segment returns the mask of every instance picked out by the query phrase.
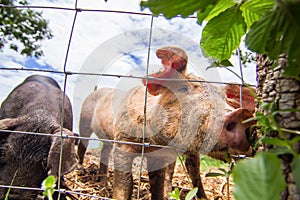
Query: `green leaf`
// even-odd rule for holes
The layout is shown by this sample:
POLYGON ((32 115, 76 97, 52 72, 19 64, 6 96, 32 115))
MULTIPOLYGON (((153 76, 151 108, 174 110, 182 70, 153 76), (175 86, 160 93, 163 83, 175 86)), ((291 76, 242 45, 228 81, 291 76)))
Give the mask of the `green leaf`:
POLYGON ((300 142, 300 136, 296 136, 298 137, 295 137, 292 139, 290 141, 291 144, 297 144, 295 143, 300 142))
POLYGON ((279 200, 282 192, 286 185, 281 169, 280 160, 274 155, 270 153, 262 152, 256 155, 253 159, 239 161, 233 170, 233 178, 235 183, 233 192, 236 199, 250 200, 257 199, 272 200, 277 199, 279 200))
POLYGON ((18 46, 14 44, 10 44, 10 48, 16 51, 17 53, 18 51, 18 46))
MULTIPOLYGON (((287 2, 281 3, 278 7, 279 11, 277 12, 276 19, 282 23, 277 23, 272 32, 273 36, 277 30, 281 34, 277 37, 281 37, 275 42, 280 42, 278 46, 277 52, 284 53, 288 54, 288 65, 285 69, 285 75, 300 80, 300 40, 299 36, 300 32, 300 18, 299 14, 300 10, 300 2, 288 1, 287 2)), ((269 48, 274 48, 271 44, 269 48)), ((274 49, 270 49, 271 52, 274 49)))
POLYGON ((220 62, 221 66, 229 67, 227 66, 233 66, 233 64, 228 60, 223 60, 220 62))
POLYGON ((300 167, 300 155, 296 156, 298 157, 294 157, 291 167, 292 168, 292 172, 294 179, 296 183, 296 185, 298 189, 299 192, 300 190, 300 169, 299 171, 300 167))
POLYGON ((226 170, 222 168, 217 168, 224 173, 224 175, 228 174, 227 170, 226 170))
POLYGON ((224 178, 225 174, 217 172, 210 172, 206 174, 205 173, 205 177, 216 177, 223 176, 224 178))
POLYGON ((53 176, 49 176, 45 179, 44 184, 45 188, 52 188, 55 184, 55 177, 53 176))
POLYGON ((180 189, 176 188, 170 193, 169 194, 171 199, 180 200, 180 195, 179 190, 180 189))
POLYGON ((285 77, 293 78, 299 80, 300 80, 300 67, 298 66, 293 66, 291 67, 289 66, 284 69, 284 73, 283 73, 285 77))
POLYGON ((280 155, 287 154, 291 154, 291 151, 289 147, 285 146, 279 146, 268 150, 268 152, 278 156, 280 155))
POLYGON ((279 146, 289 146, 287 142, 284 140, 282 140, 278 138, 265 138, 267 137, 261 139, 261 141, 265 144, 267 144, 279 146))
POLYGON ((272 102, 273 103, 266 102, 262 102, 261 105, 262 109, 268 111, 271 109, 274 103, 272 102))
POLYGON ((280 53, 288 53, 289 55, 290 50, 295 51, 300 50, 299 47, 295 49, 290 49, 295 42, 300 45, 299 35, 300 31, 300 24, 296 22, 300 19, 300 17, 298 17, 300 9, 300 5, 298 5, 299 8, 294 11, 290 8, 288 3, 284 4, 283 2, 277 4, 276 9, 273 13, 273 17, 274 21, 272 24, 272 29, 270 29, 270 33, 268 42, 266 47, 268 52, 268 56, 272 59, 277 59, 280 53))
POLYGON ((258 21, 254 23, 248 33, 247 33, 245 41, 247 46, 253 51, 258 53, 263 54, 267 53, 266 50, 266 45, 268 40, 269 34, 271 28, 271 24, 273 21, 273 17, 272 12, 269 12, 258 21))
POLYGON ((249 0, 251 1, 246 1, 242 4, 240 8, 242 12, 244 18, 247 25, 247 28, 250 29, 250 28, 254 22, 258 21, 261 17, 271 10, 274 6, 274 0, 249 0))
POLYGON ((244 124, 246 123, 255 121, 257 119, 254 117, 250 118, 249 118, 241 122, 244 124))
POLYGON ((283 112, 300 112, 300 109, 292 108, 289 108, 285 109, 281 109, 274 112, 280 112, 278 113, 283 112))
POLYGON ((143 9, 148 7, 152 12, 155 15, 163 14, 166 18, 171 18, 180 15, 183 17, 187 17, 195 13, 196 11, 201 10, 205 10, 206 7, 211 4, 213 4, 218 1, 216 0, 200 0, 202 1, 196 0, 184 0, 186 1, 178 0, 150 0, 146 1, 141 1, 140 5, 141 5, 142 10, 143 9))
POLYGON ((261 54, 266 54, 271 58, 269 59, 277 60, 280 54, 286 54, 288 61, 288 66, 284 70, 286 75, 293 78, 300 80, 300 36, 300 5, 299 1, 277 1, 276 8, 269 12, 262 18, 258 21, 254 23, 246 37, 246 44, 251 50, 261 54))
MULTIPOLYGON (((10 184, 10 186, 12 186, 18 173, 18 168, 15 172, 10 184)), ((9 200, 9 195, 12 188, 8 188, 8 189, 5 196, 5 200, 9 200)))
POLYGON ((214 7, 209 14, 205 20, 208 21, 215 17, 216 16, 217 16, 221 13, 232 7, 233 7, 237 4, 232 0, 220 0, 214 7))
POLYGON ((194 188, 190 191, 188 193, 185 198, 185 200, 192 200, 196 195, 198 191, 198 188, 196 187, 194 188))
POLYGON ((52 175, 50 176, 48 176, 42 183, 42 189, 44 189, 43 195, 51 199, 52 199, 52 196, 54 192, 54 187, 56 186, 55 184, 56 180, 54 176, 52 175))
POLYGON ((210 20, 204 28, 202 33, 201 46, 205 54, 206 55, 211 56, 219 60, 225 60, 230 58, 233 50, 235 50, 239 45, 242 37, 245 33, 246 29, 246 25, 242 16, 241 12, 237 6, 233 6, 210 20))
POLYGON ((197 13, 197 19, 198 19, 197 23, 200 25, 202 25, 202 23, 204 20, 209 14, 214 7, 214 6, 215 5, 211 4, 209 5, 203 10, 198 10, 197 13))
POLYGON ((219 60, 212 62, 211 65, 206 68, 206 70, 211 69, 209 68, 222 67, 230 67, 234 65, 228 60, 217 61, 219 60))

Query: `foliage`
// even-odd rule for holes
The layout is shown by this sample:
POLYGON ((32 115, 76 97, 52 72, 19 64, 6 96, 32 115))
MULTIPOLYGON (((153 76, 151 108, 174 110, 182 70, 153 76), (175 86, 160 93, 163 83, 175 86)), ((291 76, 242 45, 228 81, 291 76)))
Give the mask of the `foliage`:
POLYGON ((190 191, 188 193, 185 198, 185 200, 189 200, 193 199, 196 195, 198 191, 198 190, 197 186, 196 188, 194 188, 190 191))
POLYGON ((233 176, 235 185, 233 193, 237 199, 241 199, 245 200, 249 199, 260 199, 269 200, 280 199, 280 195, 286 185, 281 169, 280 162, 279 158, 275 154, 265 152, 261 152, 256 155, 254 159, 243 160, 238 163, 233 170, 233 176))
POLYGON ((147 1, 143 1, 141 2, 141 6, 142 8, 149 7, 153 13, 154 15, 158 15, 162 12, 166 18, 171 18, 180 15, 183 17, 187 17, 193 14, 193 13, 201 8, 205 8, 211 4, 213 4, 217 2, 217 0, 209 0, 211 1, 204 0, 206 1, 192 0, 185 1, 179 0, 151 0, 147 1))
POLYGON ((300 111, 296 109, 292 109, 276 110, 275 105, 275 103, 261 103, 260 107, 267 113, 265 114, 261 112, 256 112, 254 118, 250 118, 244 122, 255 120, 256 122, 255 126, 259 127, 260 130, 262 134, 262 136, 259 142, 266 144, 275 146, 270 151, 278 155, 285 154, 292 154, 296 158, 298 154, 294 147, 295 144, 300 141, 300 132, 298 131, 281 128, 278 124, 275 118, 278 113, 285 112, 300 112, 300 111), (299 135, 290 140, 287 138, 284 132, 293 133, 291 134, 299 135), (279 134, 280 138, 274 137, 270 137, 268 136, 271 131, 275 131, 279 134))
POLYGON ((254 51, 262 54, 265 53, 273 60, 277 59, 279 54, 286 53, 288 56, 288 61, 289 67, 285 69, 286 75, 292 76, 296 74, 296 78, 300 79, 300 58, 298 53, 300 50, 300 40, 299 36, 300 30, 300 17, 299 13, 300 9, 300 5, 299 1, 289 0, 282 0, 277 2, 273 10, 268 12, 258 21, 254 23, 246 38, 246 42, 250 48, 254 51))
MULTIPOLYGON (((12 180, 10 186, 12 186, 18 172, 18 170, 16 170, 12 180)), ((6 193, 5 198, 5 200, 8 200, 9 195, 11 188, 9 188, 6 193)))
POLYGON ((229 166, 229 164, 227 163, 223 163, 225 162, 209 157, 211 156, 205 155, 200 155, 200 165, 201 171, 206 171, 212 166, 218 168, 228 168, 229 166))
POLYGON ((297 14, 300 12, 300 2, 296 0, 242 0, 238 1, 228 0, 200 0, 202 1, 190 0, 183 1, 175 0, 149 0, 141 2, 141 7, 144 8, 148 7, 155 15, 162 14, 167 18, 171 18, 180 15, 183 17, 187 17, 191 14, 197 13, 198 23, 201 24, 205 21, 207 21, 202 33, 202 38, 200 44, 206 56, 214 57, 220 63, 227 63, 232 53, 240 44, 243 35, 247 35, 245 41, 247 46, 252 50, 261 54, 267 54, 272 59, 277 59, 279 55, 284 53, 288 55, 288 65, 285 69, 285 73, 291 77, 300 79, 300 38, 296 36, 300 35, 300 15, 297 14))
POLYGON ((233 50, 237 49, 240 43, 241 38, 246 32, 246 24, 244 21, 241 11, 237 5, 232 6, 234 7, 229 8, 223 12, 213 18, 209 20, 202 33, 201 46, 206 54, 215 58, 219 60, 228 60, 231 56, 233 50))
POLYGON ((11 0, 0 0, 0 4, 5 5, 0 8, 0 50, 2 50, 6 44, 9 48, 21 53, 22 55, 39 57, 44 54, 40 48, 41 47, 40 42, 45 39, 51 39, 53 36, 48 26, 48 22, 42 18, 42 13, 34 11, 30 9, 19 9, 13 6, 16 4, 26 5, 28 4, 26 0, 21 0, 17 1, 11 0))
POLYGON ((248 67, 250 63, 255 63, 256 59, 256 57, 253 52, 249 51, 242 51, 241 49, 237 49, 233 54, 234 55, 239 56, 241 60, 241 62, 243 66, 244 67, 248 67))
POLYGON ((52 196, 54 192, 54 187, 56 186, 55 183, 56 182, 55 177, 51 175, 52 176, 49 176, 43 181, 42 186, 43 191, 44 189, 43 195, 49 199, 49 200, 53 200, 53 197, 52 196))
POLYGON ((300 169, 299 171, 300 165, 300 155, 296 156, 293 160, 292 165, 292 170, 293 176, 295 179, 296 184, 299 191, 300 191, 300 169))
MULTIPOLYGON (((169 192, 170 198, 170 199, 179 200, 180 200, 180 193, 178 188, 175 188, 174 191, 173 190, 170 194, 169 192)), ((194 188, 190 191, 188 193, 185 198, 185 200, 189 200, 193 199, 196 195, 198 191, 198 190, 197 186, 196 188, 194 188)))
MULTIPOLYGON (((228 164, 216 159, 209 157, 211 156, 205 155, 200 155, 200 164, 201 170, 207 170, 208 166, 220 167, 218 168, 223 171, 223 167, 226 168, 228 167, 228 164)), ((180 193, 178 188, 176 188, 170 193, 169 194, 171 199, 180 200, 180 193)), ((196 188, 194 188, 190 191, 188 193, 185 198, 187 200, 193 199, 193 197, 195 197, 198 190, 197 186, 196 188)), ((184 166, 185 159, 186 159, 185 155, 179 155, 177 158, 176 162, 181 163, 182 166, 184 166)), ((190 176, 187 173, 187 171, 184 172, 186 172, 186 176, 190 176)), ((193 184, 191 183, 190 183, 191 185, 193 184)), ((229 178, 229 175, 228 176, 229 178)))
POLYGON ((178 188, 175 188, 170 194, 169 192, 170 198, 170 199, 179 200, 180 200, 180 193, 178 188))
POLYGON ((248 195, 249 199, 255 198, 244 192, 251 191, 248 185, 251 185, 250 181, 254 180, 256 185, 261 182, 273 188, 277 187, 277 189, 273 192, 264 185, 260 185, 254 190, 253 195, 260 194, 255 197, 265 197, 262 199, 280 199, 281 186, 283 189, 285 186, 283 178, 278 178, 282 176, 281 169, 281 164, 278 156, 286 154, 289 154, 293 156, 291 167, 292 173, 295 179, 296 184, 299 190, 300 188, 300 176, 299 172, 300 164, 300 156, 294 145, 300 141, 300 132, 298 131, 281 128, 278 124, 275 118, 278 113, 285 112, 300 112, 296 109, 292 109, 276 110, 275 103, 261 103, 260 107, 267 113, 257 112, 254 118, 246 120, 245 122, 255 120, 256 122, 255 126, 259 127, 262 135, 261 139, 258 141, 264 144, 274 146, 267 152, 260 152, 250 161, 244 164, 244 161, 237 164, 238 170, 233 173, 237 179, 234 180, 236 188, 235 193, 237 199, 246 199, 244 195, 248 195), (269 137, 270 133, 276 131, 280 137, 269 137), (287 139, 285 132, 296 135, 291 139, 287 139), (243 173, 244 178, 239 177, 243 173), (279 179, 272 179, 272 177, 276 177, 279 179), (244 168, 243 170, 238 168, 244 168), (247 175, 245 178, 245 172, 247 175), (256 189, 260 191, 259 193, 256 189))
POLYGON ((226 170, 222 168, 218 168, 220 172, 210 172, 205 175, 205 177, 213 177, 222 176, 226 178, 227 192, 227 198, 228 200, 230 199, 229 194, 230 194, 229 183, 229 179, 232 173, 232 170, 234 165, 232 162, 228 170, 226 170))

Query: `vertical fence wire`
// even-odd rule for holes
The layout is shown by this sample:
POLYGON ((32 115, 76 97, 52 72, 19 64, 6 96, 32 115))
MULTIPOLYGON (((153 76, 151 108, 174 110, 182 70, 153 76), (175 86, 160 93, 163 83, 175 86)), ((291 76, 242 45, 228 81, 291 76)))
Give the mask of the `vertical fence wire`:
POLYGON ((242 90, 244 86, 245 82, 244 81, 243 70, 242 65, 242 61, 240 48, 237 49, 238 53, 239 67, 241 80, 240 91, 240 107, 243 107, 243 101, 242 96, 243 92, 242 90))
POLYGON ((139 199, 140 195, 141 176, 142 176, 143 165, 145 146, 145 140, 147 124, 147 102, 148 84, 149 66, 150 62, 150 58, 151 46, 152 39, 153 21, 154 17, 152 15, 151 18, 149 34, 149 38, 147 56, 146 76, 146 83, 144 100, 144 104, 143 115, 144 115, 143 126, 142 141, 143 145, 142 148, 140 165, 138 181, 138 188, 137 199, 139 199))
POLYGON ((60 131, 61 137, 60 152, 58 174, 57 188, 59 192, 58 193, 58 199, 60 199, 61 193, 61 181, 62 173, 61 175, 62 170, 62 166, 63 158, 62 159, 63 152, 64 138, 63 134, 64 120, 64 109, 66 94, 66 87, 68 78, 68 74, 66 70, 66 68, 68 60, 71 44, 74 30, 78 12, 78 10, 77 6, 78 0, 75 0, 75 6, 74 4, 75 10, 75 12, 72 25, 70 34, 67 48, 65 57, 63 69, 64 75, 63 91, 62 106, 61 124, 60 131))

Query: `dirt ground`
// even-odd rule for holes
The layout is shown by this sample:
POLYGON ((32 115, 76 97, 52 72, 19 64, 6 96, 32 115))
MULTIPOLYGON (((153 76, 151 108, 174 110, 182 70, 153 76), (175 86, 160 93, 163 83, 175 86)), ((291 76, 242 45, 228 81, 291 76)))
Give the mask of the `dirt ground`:
MULTIPOLYGON (((113 185, 113 168, 109 166, 109 175, 108 180, 106 184, 99 182, 100 175, 98 171, 99 167, 100 160, 100 156, 99 150, 90 149, 86 154, 84 162, 82 166, 78 166, 76 170, 65 176, 65 180, 67 185, 72 192, 73 199, 85 200, 108 199, 112 197, 113 185)), ((218 200, 223 199, 227 199, 226 179, 223 177, 205 177, 205 174, 211 171, 218 171, 214 168, 210 168, 207 172, 201 172, 202 181, 207 195, 208 199, 214 199, 218 200)), ((182 166, 179 161, 175 169, 175 173, 172 180, 173 188, 179 188, 181 196, 181 199, 183 199, 187 192, 192 188, 182 166)), ((139 199, 150 199, 151 195, 149 191, 150 186, 148 182, 148 175, 146 170, 144 169, 141 177, 140 188, 140 194, 139 199)), ((136 160, 133 165, 134 186, 133 197, 132 199, 137 199, 138 190, 139 172, 139 166, 140 161, 136 160)), ((230 188, 230 199, 234 199, 232 195, 232 191, 233 185, 232 180, 229 182, 230 188)))

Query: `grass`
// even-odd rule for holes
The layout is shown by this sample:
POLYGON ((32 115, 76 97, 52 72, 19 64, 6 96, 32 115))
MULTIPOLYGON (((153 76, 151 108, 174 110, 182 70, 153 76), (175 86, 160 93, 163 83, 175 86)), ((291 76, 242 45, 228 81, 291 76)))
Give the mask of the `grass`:
MULTIPOLYGON (((200 155, 200 169, 202 172, 206 172, 210 170, 212 168, 222 168, 226 169, 229 168, 229 164, 219 160, 213 158, 207 155, 200 155)), ((185 155, 183 155, 179 158, 178 156, 176 161, 178 165, 179 164, 180 164, 182 160, 183 164, 185 161, 185 155), (181 161, 180 160, 181 158, 181 161)))
POLYGON ((205 155, 201 155, 200 158, 200 170, 203 171, 210 171, 208 170, 212 167, 221 168, 227 169, 229 166, 229 164, 228 163, 224 163, 224 162, 210 157, 210 156, 205 155))

